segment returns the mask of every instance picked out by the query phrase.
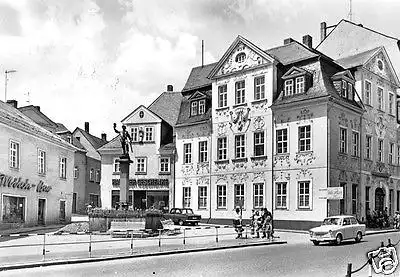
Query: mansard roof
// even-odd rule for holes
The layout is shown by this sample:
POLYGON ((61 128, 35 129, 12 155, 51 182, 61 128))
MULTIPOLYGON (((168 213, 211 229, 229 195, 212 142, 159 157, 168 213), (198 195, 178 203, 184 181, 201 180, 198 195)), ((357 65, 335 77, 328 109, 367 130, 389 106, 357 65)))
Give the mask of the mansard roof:
POLYGON ((208 76, 217 63, 213 63, 202 66, 194 67, 191 71, 184 87, 182 91, 183 92, 184 92, 200 88, 206 86, 211 86, 212 82, 207 76, 208 76))
POLYGON ((148 109, 157 115, 171 126, 173 127, 176 124, 179 114, 180 107, 182 99, 182 95, 181 92, 171 92, 167 91, 162 93, 155 101, 148 106, 148 109))
MULTIPOLYGON (((180 110, 178 118, 176 125, 176 127, 184 126, 199 123, 203 123, 211 118, 211 112, 212 114, 211 105, 211 100, 212 92, 211 87, 207 90, 204 89, 200 92, 205 95, 207 100, 206 103, 206 110, 204 114, 202 114, 194 116, 190 116, 190 104, 191 100, 190 99, 192 95, 192 94, 188 94, 184 96, 181 103, 180 110)), ((197 91, 192 93, 194 94, 199 92, 197 91)))

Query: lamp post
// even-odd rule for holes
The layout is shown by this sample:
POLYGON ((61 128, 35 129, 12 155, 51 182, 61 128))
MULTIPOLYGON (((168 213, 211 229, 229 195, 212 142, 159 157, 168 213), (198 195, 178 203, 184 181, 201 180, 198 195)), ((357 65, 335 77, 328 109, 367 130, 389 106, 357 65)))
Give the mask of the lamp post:
POLYGON ((5 70, 5 102, 7 102, 7 90, 8 74, 10 73, 14 73, 18 71, 15 70, 5 70))

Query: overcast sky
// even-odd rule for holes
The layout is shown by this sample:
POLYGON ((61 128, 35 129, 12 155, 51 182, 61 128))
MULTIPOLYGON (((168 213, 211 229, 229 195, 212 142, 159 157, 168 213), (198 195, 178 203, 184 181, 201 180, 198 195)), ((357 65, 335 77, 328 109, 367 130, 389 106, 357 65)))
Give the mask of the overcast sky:
MULTIPOLYGON (((320 22, 325 21, 330 25, 336 24, 343 18, 347 18, 349 10, 349 0, 158 0, 0 0, 0 71, 14 69, 19 72, 9 75, 7 99, 17 99, 21 107, 29 104, 41 106, 41 110, 53 120, 64 124, 72 131, 77 127, 84 128, 84 121, 89 121, 92 134, 99 136, 103 132, 107 133, 109 139, 114 136, 111 123, 119 122, 139 105, 149 105, 171 83, 178 92, 182 89, 192 67, 201 65, 201 40, 205 39, 205 63, 210 63, 218 60, 236 37, 240 34, 264 49, 281 45, 284 38, 291 37, 300 41, 303 35, 311 34, 315 47, 319 42, 319 32, 320 22)), ((400 38, 400 1, 378 0, 353 0, 353 21, 382 32, 400 38)), ((0 91, 0 99, 4 101, 4 77, 0 91)))

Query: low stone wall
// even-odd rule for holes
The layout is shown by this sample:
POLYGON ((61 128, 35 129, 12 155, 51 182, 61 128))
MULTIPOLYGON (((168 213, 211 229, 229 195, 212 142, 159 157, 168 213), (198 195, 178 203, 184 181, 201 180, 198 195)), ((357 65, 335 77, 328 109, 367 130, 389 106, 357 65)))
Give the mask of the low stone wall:
POLYGON ((111 222, 115 221, 122 222, 129 222, 140 223, 145 222, 145 218, 120 218, 100 217, 89 217, 89 231, 99 231, 104 232, 108 231, 111 227, 111 222))

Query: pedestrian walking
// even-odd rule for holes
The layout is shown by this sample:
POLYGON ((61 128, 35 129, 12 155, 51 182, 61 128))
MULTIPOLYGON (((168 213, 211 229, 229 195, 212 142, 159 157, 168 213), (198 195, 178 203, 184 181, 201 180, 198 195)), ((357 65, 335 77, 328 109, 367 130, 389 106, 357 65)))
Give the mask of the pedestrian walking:
POLYGON ((256 237, 256 238, 260 238, 260 232, 262 229, 263 217, 261 216, 259 211, 256 211, 255 220, 256 237))
POLYGON ((242 224, 242 217, 239 208, 236 208, 236 212, 235 217, 233 220, 233 228, 234 226, 236 233, 237 231, 237 235, 236 239, 241 238, 242 236, 243 229, 242 224))
POLYGON ((273 238, 273 234, 272 219, 272 213, 267 210, 269 209, 265 208, 263 210, 263 214, 262 219, 263 217, 262 224, 262 230, 263 234, 262 238, 266 238, 269 239, 273 238))
POLYGON ((251 232, 251 236, 254 236, 256 227, 256 222, 255 220, 256 212, 253 208, 251 218, 250 217, 251 223, 250 221, 251 232))

